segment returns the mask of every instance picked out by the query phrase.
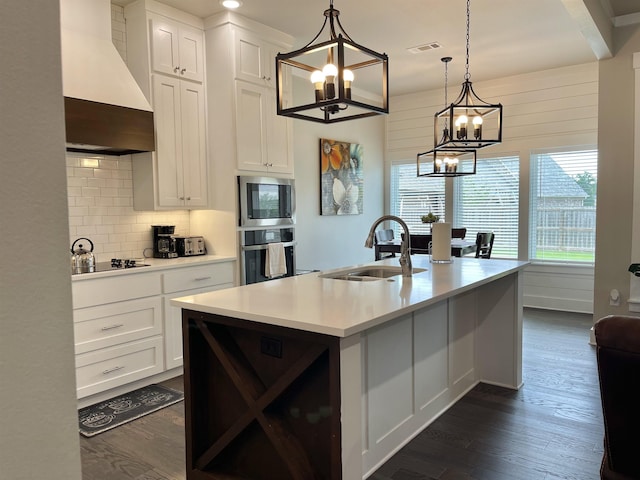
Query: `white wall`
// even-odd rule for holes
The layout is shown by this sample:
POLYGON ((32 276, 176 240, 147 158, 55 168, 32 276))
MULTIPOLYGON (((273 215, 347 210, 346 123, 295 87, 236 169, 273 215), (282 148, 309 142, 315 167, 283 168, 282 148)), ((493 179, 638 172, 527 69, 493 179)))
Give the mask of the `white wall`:
POLYGON ((58 1, 22 0, 3 3, 0 19, 0 57, 10 68, 4 68, 0 93, 0 133, 2 176, 0 192, 0 217, 4 231, 17 242, 3 258, 3 267, 0 279, 0 385, 0 409, 2 416, 0 431, 0 477, 13 480, 49 479, 54 480, 81 480, 76 400, 71 295, 71 279, 69 273, 67 204, 65 168, 63 102, 61 78, 59 6, 58 1))
POLYGON ((608 314, 629 314, 628 304, 630 285, 630 274, 627 270, 630 263, 639 261, 631 258, 632 244, 634 172, 634 102, 634 84, 633 53, 640 51, 640 25, 615 29, 614 36, 616 51, 614 57, 600 62, 599 89, 599 129, 598 138, 599 150, 596 261, 594 297, 594 321, 608 314), (621 301, 619 306, 609 306, 609 293, 614 288, 619 290, 621 301))
POLYGON ((374 117, 327 125, 302 120, 294 119, 294 148, 297 209, 296 227, 297 255, 297 269, 322 270, 373 261, 374 251, 363 246, 373 221, 383 214, 384 208, 383 196, 384 186, 384 116, 374 117), (319 142, 320 138, 325 138, 359 144, 363 145, 363 170, 364 188, 363 213, 356 215, 320 216, 320 157, 319 142))
MULTIPOLYGON (((486 156, 517 155, 520 162, 519 259, 528 260, 529 172, 529 158, 533 150, 547 148, 596 145, 598 132, 598 62, 526 74, 474 84, 475 91, 484 101, 503 104, 503 143, 481 150, 479 157, 486 156)), ((414 161, 416 153, 428 150, 433 147, 433 115, 443 107, 444 91, 440 90, 394 97, 387 125, 387 161, 414 161)), ((593 267, 565 268, 558 266, 538 266, 526 270, 524 280, 525 305, 533 307, 585 312, 593 312, 593 267)), ((454 99, 461 87, 450 80, 449 87, 450 101, 454 99)), ((598 203, 606 193, 598 183, 598 203)), ((601 156, 601 163, 609 162, 601 156)))

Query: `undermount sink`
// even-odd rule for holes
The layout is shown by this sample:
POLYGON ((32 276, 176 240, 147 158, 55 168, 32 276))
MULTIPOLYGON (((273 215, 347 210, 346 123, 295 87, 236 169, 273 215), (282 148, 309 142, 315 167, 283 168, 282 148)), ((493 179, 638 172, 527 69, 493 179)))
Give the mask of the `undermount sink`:
MULTIPOLYGON (((318 275, 320 278, 324 278, 344 280, 355 281, 376 281, 400 275, 402 275, 401 267, 391 266, 378 266, 374 267, 367 267, 353 268, 336 272, 318 275)), ((414 268, 413 271, 414 274, 426 271, 424 268, 414 268)))

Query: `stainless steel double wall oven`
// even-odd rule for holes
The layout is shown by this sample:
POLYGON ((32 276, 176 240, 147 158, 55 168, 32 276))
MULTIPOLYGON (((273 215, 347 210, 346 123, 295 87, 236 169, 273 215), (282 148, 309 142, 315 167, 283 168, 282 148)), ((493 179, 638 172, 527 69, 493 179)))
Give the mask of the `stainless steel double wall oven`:
POLYGON ((287 272, 285 276, 294 276, 296 271, 295 258, 295 184, 293 179, 270 177, 246 176, 238 176, 239 220, 239 238, 241 257, 241 264, 242 284, 248 284, 266 281, 272 279, 265 274, 265 266, 267 259, 268 243, 282 243, 283 247, 287 272))

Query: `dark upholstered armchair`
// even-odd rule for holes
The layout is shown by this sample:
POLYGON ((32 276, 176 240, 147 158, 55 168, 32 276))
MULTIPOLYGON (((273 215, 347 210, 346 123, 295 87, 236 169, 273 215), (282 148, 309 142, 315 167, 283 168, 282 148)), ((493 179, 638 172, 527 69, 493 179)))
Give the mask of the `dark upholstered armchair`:
POLYGON ((638 448, 640 432, 640 318, 625 316, 608 316, 599 320, 594 327, 597 349, 597 359, 605 432, 604 445, 605 449, 601 469, 601 480, 630 480, 640 478, 640 457, 638 448))

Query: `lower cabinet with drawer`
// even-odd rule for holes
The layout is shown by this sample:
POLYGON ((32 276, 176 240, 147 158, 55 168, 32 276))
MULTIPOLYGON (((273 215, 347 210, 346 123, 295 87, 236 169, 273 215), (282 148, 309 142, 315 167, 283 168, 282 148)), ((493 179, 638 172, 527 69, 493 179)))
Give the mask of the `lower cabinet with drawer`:
POLYGON ((149 270, 106 277, 92 278, 88 277, 72 282, 77 394, 80 403, 88 402, 100 397, 99 401, 122 392, 179 375, 182 364, 182 345, 181 310, 170 305, 170 299, 234 286, 234 261, 223 262, 149 270))
POLYGON ((81 354, 76 356, 76 377, 78 398, 94 394, 160 373, 164 370, 163 347, 163 340, 161 335, 81 354))

